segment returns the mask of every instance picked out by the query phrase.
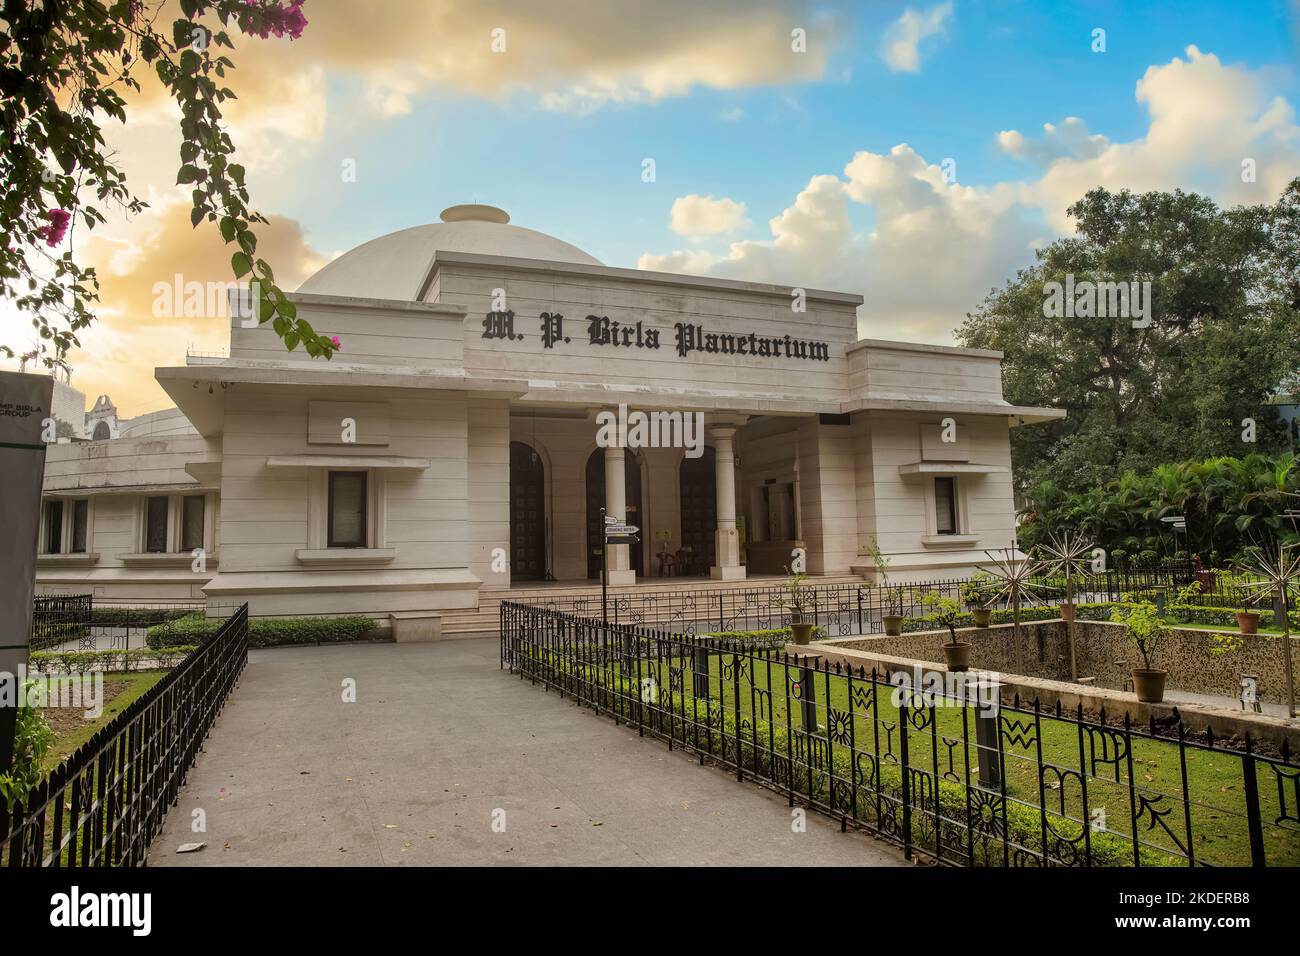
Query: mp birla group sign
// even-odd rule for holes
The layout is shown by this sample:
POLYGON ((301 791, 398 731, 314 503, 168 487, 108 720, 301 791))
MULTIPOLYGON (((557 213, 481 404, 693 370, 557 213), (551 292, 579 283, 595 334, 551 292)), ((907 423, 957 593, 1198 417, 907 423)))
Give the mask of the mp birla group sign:
POLYGON ((46 446, 43 439, 51 413, 53 378, 44 375, 0 372, 0 527, 5 530, 0 536, 0 773, 8 769, 12 756, 17 702, 20 695, 3 693, 26 665, 32 613, 35 569, 46 446))

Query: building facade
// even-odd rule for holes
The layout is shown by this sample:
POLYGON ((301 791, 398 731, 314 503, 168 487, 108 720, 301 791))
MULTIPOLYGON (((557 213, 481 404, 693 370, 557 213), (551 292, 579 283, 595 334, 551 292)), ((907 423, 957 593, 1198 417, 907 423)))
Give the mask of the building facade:
POLYGON ((43 590, 88 591, 107 601, 186 599, 225 605, 247 601, 253 614, 438 614, 478 606, 482 595, 533 582, 595 580, 606 560, 612 585, 668 575, 728 581, 778 574, 802 558, 810 575, 875 575, 866 544, 875 538, 899 581, 963 575, 991 549, 1013 546, 1015 529, 1008 430, 1064 415, 1053 409, 1012 407, 1001 396, 1000 353, 857 338, 856 294, 612 268, 556 238, 515 226, 492 206, 447 209, 441 221, 377 238, 333 260, 292 295, 300 317, 342 344, 332 362, 287 352, 272 330, 232 317, 229 354, 156 370, 156 378, 176 404, 144 433, 49 448, 38 586, 43 590), (602 547, 602 510, 641 529, 639 543, 602 547))

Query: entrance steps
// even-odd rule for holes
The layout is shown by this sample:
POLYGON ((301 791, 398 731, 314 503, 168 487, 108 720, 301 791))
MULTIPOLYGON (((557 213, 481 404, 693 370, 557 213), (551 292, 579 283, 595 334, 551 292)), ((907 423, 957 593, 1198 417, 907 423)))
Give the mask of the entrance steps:
MULTIPOLYGON (((505 589, 480 589, 478 609, 449 610, 441 612, 441 639, 471 638, 493 636, 498 633, 501 601, 531 602, 586 600, 599 612, 601 589, 598 582, 576 581, 575 582, 529 583, 505 589)), ((715 594, 720 591, 764 590, 783 587, 785 577, 768 575, 736 581, 717 581, 706 578, 647 578, 634 585, 612 586, 608 589, 610 599, 620 596, 634 596, 641 598, 649 595, 688 592, 715 594)), ((806 587, 864 583, 860 574, 808 576, 806 587)))

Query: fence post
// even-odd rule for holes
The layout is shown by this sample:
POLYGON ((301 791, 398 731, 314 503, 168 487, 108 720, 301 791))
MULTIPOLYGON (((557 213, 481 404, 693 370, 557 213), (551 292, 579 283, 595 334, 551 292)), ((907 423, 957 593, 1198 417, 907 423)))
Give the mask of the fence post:
POLYGON ((693 680, 693 697, 708 699, 710 694, 709 656, 708 647, 698 643, 693 649, 694 657, 693 680))
POLYGON ((986 685, 979 681, 976 686, 978 692, 976 698, 975 721, 979 783, 982 788, 997 790, 1001 785, 999 739, 999 714, 1001 685, 996 682, 990 682, 986 685), (986 699, 980 699, 986 690, 988 695, 986 699))
POLYGON ((1245 736, 1245 749, 1242 755, 1243 780, 1252 867, 1261 868, 1266 865, 1255 764, 1249 732, 1245 736))
POLYGON ((821 658, 819 654, 799 655, 801 699, 801 710, 803 729, 808 735, 812 736, 818 733, 818 723, 816 710, 815 689, 815 672, 812 665, 821 658))

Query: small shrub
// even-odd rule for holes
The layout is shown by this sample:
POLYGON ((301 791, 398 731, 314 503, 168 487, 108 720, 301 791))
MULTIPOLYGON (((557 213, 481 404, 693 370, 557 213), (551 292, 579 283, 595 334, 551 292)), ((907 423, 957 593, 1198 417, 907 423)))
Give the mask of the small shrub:
POLYGON ((29 792, 39 783, 42 777, 42 765, 46 755, 55 741, 55 736, 40 710, 27 705, 26 681, 21 701, 17 709, 13 757, 9 771, 0 774, 0 799, 10 810, 18 800, 24 800, 29 792))

